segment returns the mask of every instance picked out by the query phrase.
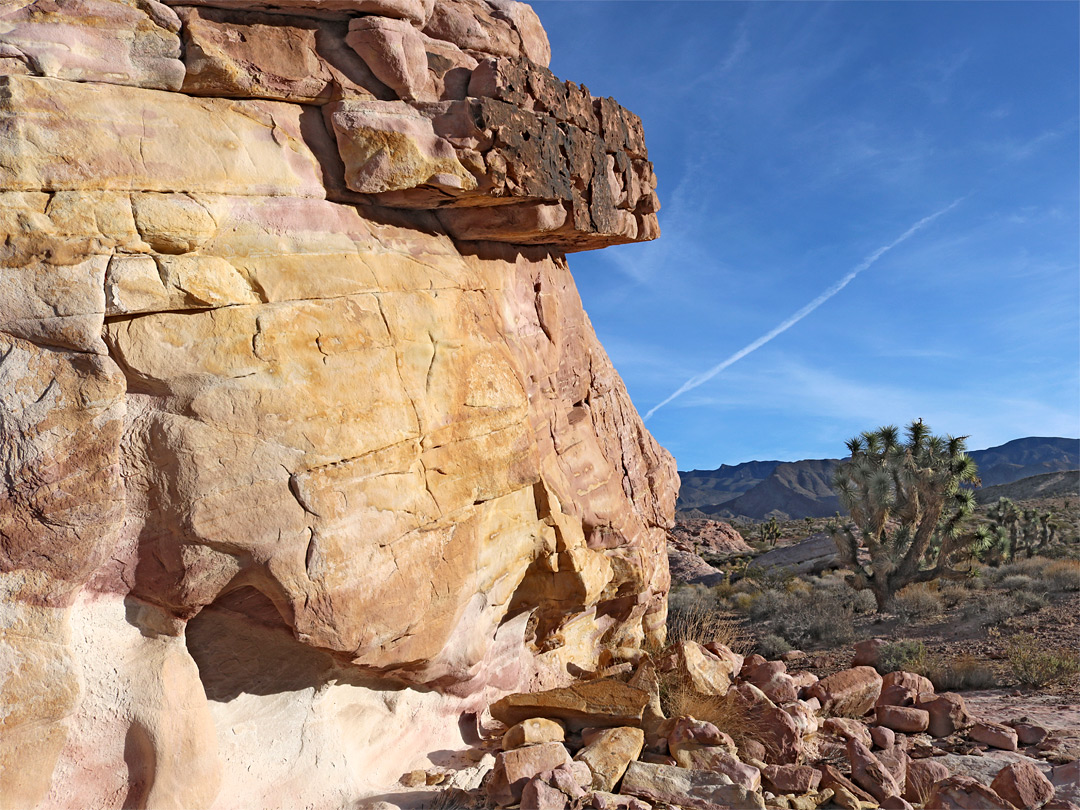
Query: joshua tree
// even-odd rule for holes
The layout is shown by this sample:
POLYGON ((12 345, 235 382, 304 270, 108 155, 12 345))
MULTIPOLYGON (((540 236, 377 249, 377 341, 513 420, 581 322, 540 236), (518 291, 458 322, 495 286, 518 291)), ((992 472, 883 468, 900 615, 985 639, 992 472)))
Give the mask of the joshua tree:
POLYGON ((781 533, 780 527, 775 515, 772 515, 767 523, 760 524, 759 531, 762 542, 767 543, 770 547, 774 546, 781 533))
POLYGON ((952 567, 973 550, 975 537, 965 532, 975 504, 973 493, 960 484, 979 484, 976 463, 965 453, 965 437, 934 436, 921 419, 906 427, 906 440, 901 441, 899 429, 893 425, 866 432, 846 442, 851 456, 838 464, 833 484, 851 519, 833 522, 829 527, 844 563, 856 572, 847 579, 854 588, 872 590, 880 611, 887 608, 898 590, 909 584, 942 578, 959 579, 968 575, 952 567), (868 565, 859 560, 860 549, 865 549, 869 558, 868 565))

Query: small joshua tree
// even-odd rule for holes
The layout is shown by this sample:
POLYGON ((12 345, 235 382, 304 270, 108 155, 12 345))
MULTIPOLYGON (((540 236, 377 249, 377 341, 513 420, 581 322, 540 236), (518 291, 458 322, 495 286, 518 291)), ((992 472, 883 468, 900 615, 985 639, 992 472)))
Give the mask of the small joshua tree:
POLYGON ((965 453, 965 437, 935 436, 920 419, 907 426, 904 441, 895 425, 862 434, 846 442, 851 456, 839 463, 834 475, 834 488, 851 519, 835 521, 829 527, 843 563, 855 572, 847 581, 857 589, 868 589, 874 594, 879 610, 888 608, 896 592, 908 584, 941 578, 960 579, 968 574, 952 567, 973 551, 974 536, 966 532, 975 504, 973 493, 960 484, 979 484, 976 463, 965 453), (868 565, 860 560, 860 549, 867 551, 868 565))

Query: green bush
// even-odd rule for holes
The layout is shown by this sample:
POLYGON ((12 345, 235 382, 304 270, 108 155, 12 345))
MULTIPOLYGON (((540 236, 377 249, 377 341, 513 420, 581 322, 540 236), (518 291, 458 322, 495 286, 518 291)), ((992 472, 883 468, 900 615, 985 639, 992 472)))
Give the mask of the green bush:
POLYGON ((884 645, 879 652, 878 662, 876 668, 882 674, 897 671, 919 672, 923 669, 926 659, 926 650, 923 642, 915 640, 902 640, 884 645))
POLYGON ((1045 650, 1037 639, 1027 634, 1021 634, 1012 638, 1006 646, 1006 654, 1014 675, 1023 686, 1042 687, 1080 672, 1080 662, 1075 651, 1065 649, 1045 650))
POLYGON ((768 633, 759 638, 756 644, 756 652, 769 660, 774 660, 783 654, 793 649, 786 639, 774 633, 768 633))

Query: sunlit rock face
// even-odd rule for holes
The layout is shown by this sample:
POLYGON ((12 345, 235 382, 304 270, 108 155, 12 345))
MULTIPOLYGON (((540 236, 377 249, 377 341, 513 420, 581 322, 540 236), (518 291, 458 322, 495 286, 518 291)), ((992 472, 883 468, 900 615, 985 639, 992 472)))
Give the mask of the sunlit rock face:
POLYGON ((654 180, 636 116, 550 74, 547 38, 529 6, 501 0, 279 0, 164 5, 153 0, 38 0, 0 10, 0 578, 0 808, 338 808, 380 792, 433 752, 462 746, 460 722, 508 690, 552 686, 596 665, 601 650, 642 644, 663 634, 668 576, 663 536, 673 514, 677 483, 673 462, 645 430, 583 311, 563 253, 656 237, 654 180))

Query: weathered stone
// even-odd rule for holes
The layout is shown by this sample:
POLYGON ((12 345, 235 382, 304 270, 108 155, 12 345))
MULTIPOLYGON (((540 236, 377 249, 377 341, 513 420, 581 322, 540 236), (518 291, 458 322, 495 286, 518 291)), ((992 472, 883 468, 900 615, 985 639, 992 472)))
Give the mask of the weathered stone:
POLYGON ((564 738, 564 730, 562 725, 556 721, 545 718, 530 718, 511 726, 503 736, 502 743, 504 750, 508 750, 534 744, 553 742, 562 742, 564 738))
POLYGON ((184 78, 184 64, 180 61, 179 20, 175 12, 155 0, 140 2, 124 0, 35 0, 11 4, 0 11, 0 74, 26 74, 82 82, 97 82, 169 90, 178 90, 184 78))
POLYGON ((681 667, 694 691, 703 695, 726 695, 731 685, 731 674, 730 661, 717 657, 692 640, 679 643, 677 650, 681 667))
POLYGON ((880 804, 881 810, 914 810, 913 807, 907 800, 900 796, 893 795, 885 798, 880 804))
POLYGON ((488 799, 499 806, 506 806, 519 803, 526 785, 540 773, 552 770, 570 762, 569 754, 560 742, 541 743, 498 753, 487 788, 488 799))
POLYGON ((741 680, 754 684, 767 696, 776 703, 784 703, 795 701, 798 697, 798 691, 791 676, 787 674, 785 664, 781 661, 763 662, 750 668, 745 662, 740 675, 741 680))
POLYGON ((868 748, 872 745, 872 739, 869 729, 860 722, 849 718, 827 718, 822 724, 822 729, 846 741, 857 740, 868 748))
POLYGON ((906 706, 878 705, 876 712, 876 722, 886 728, 896 731, 907 733, 916 733, 928 730, 930 716, 928 711, 906 706))
POLYGON ((736 703, 745 714, 748 726, 753 729, 753 736, 764 746, 765 752, 764 761, 773 764, 788 764, 796 762, 802 750, 802 738, 797 725, 790 715, 782 709, 777 707, 759 690, 751 684, 742 683, 732 690, 736 697, 736 703))
POLYGON ((1011 725, 1017 734, 1018 742, 1023 745, 1037 745, 1045 739, 1049 733, 1048 729, 1040 725, 1027 723, 1016 723, 1011 725))
POLYGON ((788 714, 795 723, 798 732, 802 737, 807 737, 817 732, 821 725, 820 720, 811 704, 798 700, 779 707, 788 714))
POLYGON ((681 717, 675 720, 667 737, 670 750, 677 751, 681 747, 689 744, 708 745, 722 745, 731 753, 735 753, 734 743, 729 735, 719 730, 714 724, 689 717, 681 717))
POLYGON ((926 802, 935 784, 947 778, 950 774, 947 767, 933 758, 914 759, 908 765, 903 794, 904 798, 915 804, 922 804, 926 802))
POLYGON ((814 768, 804 765, 768 765, 762 773, 766 787, 778 794, 800 794, 814 792, 817 788, 821 779, 821 772, 814 768))
POLYGON ((601 791, 594 791, 590 796, 591 803, 587 805, 598 810, 652 810, 652 805, 631 796, 618 795, 601 791))
POLYGON ((18 76, 0 76, 0 125, 8 135, 0 143, 0 189, 46 191, 76 190, 175 191, 251 195, 283 195, 322 197, 326 194, 319 162, 305 138, 302 107, 266 101, 204 100, 139 88, 18 76), (101 110, 112 111, 103 118, 101 110))
POLYGON ((347 23, 238 10, 190 7, 181 7, 178 11, 183 21, 185 72, 182 91, 190 95, 270 99, 309 104, 321 104, 344 97, 390 100, 396 97, 394 92, 377 79, 365 62, 345 42, 347 23))
POLYGON ((930 680, 920 675, 899 671, 883 675, 883 684, 881 693, 876 701, 876 705, 912 706, 920 693, 934 693, 934 688, 930 680))
POLYGON ((926 810, 1010 810, 1013 806, 989 788, 970 778, 962 776, 951 776, 935 784, 925 805, 926 810))
POLYGON ((644 734, 639 728, 627 727, 619 727, 600 730, 574 758, 586 763, 592 772, 592 785, 593 790, 611 791, 622 777, 628 764, 639 756, 644 745, 644 734))
POLYGON ((349 24, 349 32, 344 40, 361 58, 381 82, 395 92, 398 98, 407 101, 434 101, 436 97, 435 88, 428 70, 427 54, 423 37, 417 29, 406 21, 384 17, 371 16, 353 19, 349 24))
POLYGON ((687 743, 672 749, 672 755, 679 766, 688 769, 704 770, 724 774, 734 783, 750 791, 758 791, 761 785, 761 772, 758 768, 740 761, 727 747, 718 745, 705 745, 694 743, 687 743))
POLYGON ((851 667, 866 666, 876 667, 880 660, 880 654, 883 647, 888 643, 885 639, 877 638, 873 638, 856 642, 854 646, 854 654, 851 663, 851 667))
POLYGON ((1016 807, 1036 810, 1055 796, 1054 784, 1033 764, 1026 762, 1018 762, 1003 767, 994 778, 990 785, 991 790, 1016 807))
POLYGON ((718 773, 640 762, 631 762, 622 781, 621 792, 653 802, 661 802, 695 810, 712 810, 717 806, 732 806, 742 808, 764 808, 764 803, 760 794, 733 784, 727 776, 718 773))
POLYGON ((882 678, 872 667, 862 666, 838 672, 819 681, 806 689, 806 697, 817 698, 821 703, 823 711, 835 715, 854 717, 860 717, 873 707, 881 691, 882 678))
POLYGON ((972 721, 967 711, 963 698, 955 693, 946 692, 941 694, 921 693, 916 700, 916 707, 929 713, 928 731, 934 737, 944 737, 969 726, 972 721))
POLYGON ((847 755, 851 766, 852 780, 873 796, 879 802, 883 801, 886 797, 900 795, 902 791, 901 784, 897 783, 892 774, 870 750, 867 746, 857 739, 850 739, 847 744, 847 755))
POLYGON ((642 712, 648 701, 648 694, 614 679, 599 679, 575 684, 571 686, 542 692, 514 694, 500 699, 489 708, 494 719, 510 724, 534 717, 543 717, 561 720, 573 731, 589 727, 613 727, 635 725, 640 721, 642 712))
POLYGON ((547 784, 541 777, 534 777, 528 781, 522 790, 520 801, 520 810, 564 810, 568 805, 568 798, 561 790, 547 784))
POLYGON ((878 748, 887 750, 893 748, 896 743, 896 736, 892 729, 882 726, 874 726, 869 729, 873 745, 878 748))
POLYGON ((829 764, 821 764, 819 767, 821 774, 820 788, 834 790, 838 797, 846 794, 855 800, 857 806, 852 810, 856 810, 859 801, 875 802, 874 797, 845 776, 833 766, 829 764))
POLYGON ((980 722, 975 724, 968 729, 968 736, 973 740, 1001 750, 1012 751, 1017 750, 1017 732, 1013 729, 1000 723, 980 722))

